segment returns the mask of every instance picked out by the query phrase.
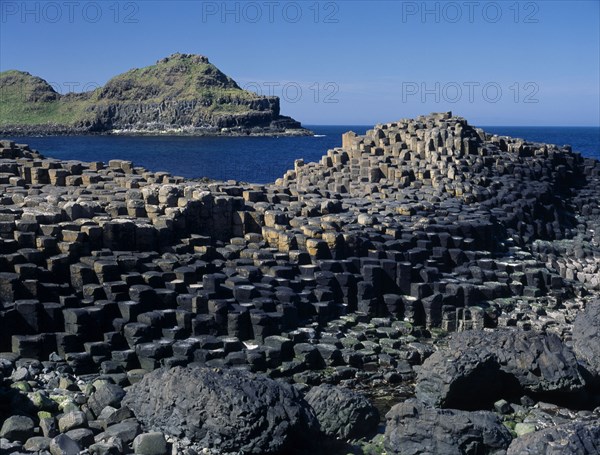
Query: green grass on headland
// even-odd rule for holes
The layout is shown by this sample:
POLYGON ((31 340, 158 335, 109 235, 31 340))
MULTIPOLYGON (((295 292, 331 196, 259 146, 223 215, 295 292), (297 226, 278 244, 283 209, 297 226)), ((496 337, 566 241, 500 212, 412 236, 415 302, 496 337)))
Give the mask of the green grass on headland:
MULTIPOLYGON (((57 92, 44 80, 25 72, 11 70, 0 73, 0 125, 58 125, 88 127, 100 118, 109 106, 120 104, 146 104, 167 107, 177 105, 179 109, 187 104, 203 118, 213 118, 220 115, 243 115, 257 110, 256 106, 249 106, 252 102, 258 103, 264 98, 254 93, 241 89, 234 80, 224 74, 204 57, 184 54, 175 54, 147 67, 130 70, 111 79, 104 86, 85 93, 72 93, 63 95, 57 92)), ((266 102, 259 110, 265 109, 270 104, 266 102)))

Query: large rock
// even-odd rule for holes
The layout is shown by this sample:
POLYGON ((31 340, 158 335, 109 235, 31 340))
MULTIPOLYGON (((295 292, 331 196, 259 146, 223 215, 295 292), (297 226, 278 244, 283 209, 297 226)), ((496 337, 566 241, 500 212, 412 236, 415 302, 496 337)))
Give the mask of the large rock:
POLYGON ((469 454, 485 455, 504 454, 511 441, 511 434, 494 413, 483 411, 442 410, 429 408, 414 400, 410 400, 394 406, 386 415, 387 422, 384 443, 388 454, 416 455, 425 454, 446 455, 469 454))
POLYGON ((342 439, 355 439, 372 435, 376 431, 379 420, 379 414, 377 410, 367 399, 364 395, 339 387, 323 385, 314 387, 305 395, 305 399, 313 409, 319 422, 321 431, 329 436, 342 439))
POLYGON ((26 416, 15 415, 10 417, 5 420, 0 430, 0 437, 10 440, 14 440, 24 442, 31 437, 34 436, 34 431, 35 425, 32 419, 26 416))
POLYGON ((38 452, 46 450, 49 450, 51 441, 51 439, 46 437, 40 436, 36 436, 28 439, 25 443, 23 447, 26 450, 30 452, 38 452))
POLYGON ((78 443, 65 434, 61 434, 52 439, 50 443, 50 451, 52 455, 77 455, 81 452, 81 448, 78 443))
POLYGON ((240 370, 214 370, 206 368, 176 367, 170 370, 160 369, 148 374, 128 391, 123 403, 131 409, 148 430, 159 431, 179 437, 185 436, 205 447, 216 447, 225 452, 237 451, 245 453, 292 453, 310 445, 318 433, 318 423, 311 409, 296 389, 286 384, 240 370))
POLYGON ((139 424, 136 419, 128 419, 124 421, 110 426, 106 428, 105 435, 109 438, 113 437, 120 439, 123 443, 127 444, 132 443, 135 439, 141 432, 141 428, 139 424))
POLYGON ((576 422, 547 428, 542 430, 527 434, 513 440, 508 449, 507 455, 553 455, 557 454, 582 455, 596 455, 600 454, 600 426, 597 422, 587 423, 576 422))
POLYGON ((584 311, 578 314, 574 321, 573 330, 573 348, 575 353, 580 361, 584 362, 587 370, 598 379, 600 375, 600 300, 596 300, 587 304, 584 311))
POLYGON ((133 445, 134 453, 140 455, 166 455, 168 452, 168 446, 163 434, 159 432, 152 432, 138 435, 134 440, 133 445))
POLYGON ((547 401, 551 401, 563 398, 582 389, 585 384, 578 371, 576 358, 571 350, 564 345, 556 335, 551 334, 547 335, 528 332, 507 330, 495 332, 475 331, 462 332, 453 336, 445 349, 436 352, 424 362, 417 376, 416 394, 421 401, 431 406, 448 408, 469 409, 485 409, 500 398, 517 398, 524 393, 538 394, 547 401))
POLYGON ((110 406, 119 409, 121 401, 125 395, 124 389, 115 384, 109 383, 102 383, 97 386, 95 391, 91 396, 88 403, 89 407, 96 416, 100 415, 100 414, 105 407, 110 406))
POLYGON ((88 421, 85 413, 81 411, 72 411, 63 415, 58 421, 59 430, 61 433, 65 433, 70 430, 77 428, 83 428, 87 426, 88 421))

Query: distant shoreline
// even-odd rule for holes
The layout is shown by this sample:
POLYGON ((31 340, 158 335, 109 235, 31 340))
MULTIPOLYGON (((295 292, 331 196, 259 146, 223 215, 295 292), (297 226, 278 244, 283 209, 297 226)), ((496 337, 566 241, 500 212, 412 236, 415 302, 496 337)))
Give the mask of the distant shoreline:
POLYGON ((274 130, 267 128, 244 129, 244 130, 228 128, 216 129, 192 128, 177 128, 161 130, 127 129, 118 129, 103 131, 91 131, 83 129, 65 127, 25 126, 9 125, 5 127, 0 127, 0 136, 4 137, 19 136, 37 136, 41 137, 54 136, 126 136, 137 137, 141 136, 154 137, 167 137, 171 136, 182 137, 295 137, 314 136, 314 132, 306 128, 279 130, 274 130))

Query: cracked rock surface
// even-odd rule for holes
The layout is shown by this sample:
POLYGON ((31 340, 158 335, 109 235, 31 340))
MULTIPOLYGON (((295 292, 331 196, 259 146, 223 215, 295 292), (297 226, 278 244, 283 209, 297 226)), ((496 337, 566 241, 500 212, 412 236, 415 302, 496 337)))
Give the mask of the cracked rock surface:
POLYGON ((124 160, 88 163, 47 158, 25 145, 0 140, 0 445, 6 453, 68 451, 91 453, 125 453, 154 445, 166 453, 312 453, 395 453, 409 440, 415 452, 433 450, 461 453, 518 453, 529 445, 540 453, 593 453, 600 400, 598 353, 598 266, 600 259, 600 163, 563 147, 491 135, 449 112, 377 125, 362 136, 350 132, 316 164, 297 160, 293 168, 271 185, 187 180, 164 172, 149 171, 124 160))

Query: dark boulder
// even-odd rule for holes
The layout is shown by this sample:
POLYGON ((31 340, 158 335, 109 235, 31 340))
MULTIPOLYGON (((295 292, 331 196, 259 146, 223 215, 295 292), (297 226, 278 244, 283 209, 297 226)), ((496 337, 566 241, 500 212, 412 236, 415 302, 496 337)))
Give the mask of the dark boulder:
POLYGON ((35 425, 33 420, 26 416, 16 415, 8 418, 4 421, 0 430, 0 437, 10 440, 16 440, 22 442, 24 442, 31 437, 34 436, 35 425))
POLYGON ((582 422, 576 422, 547 428, 534 432, 526 434, 513 440, 508 449, 507 455, 553 455, 557 454, 574 455, 596 455, 600 454, 600 425, 596 422, 580 423, 582 422))
POLYGON ((99 416, 103 409, 108 406, 119 408, 121 401, 125 395, 123 388, 115 384, 109 383, 101 383, 96 388, 95 392, 90 397, 88 404, 93 413, 97 416, 99 416))
POLYGON ((376 432, 379 421, 379 414, 377 410, 367 399, 364 395, 344 388, 326 385, 320 385, 312 388, 305 396, 306 401, 314 410, 322 432, 328 436, 343 439, 356 439, 371 436, 376 432))
POLYGON ((596 379, 600 379, 600 300, 595 300, 587 305, 584 311, 578 314, 574 321, 573 330, 573 349, 578 359, 583 362, 586 368, 596 379))
POLYGON ((241 370, 223 370, 204 368, 176 367, 170 370, 160 369, 148 374, 128 391, 123 404, 131 408, 148 431, 159 431, 179 437, 187 436, 194 442, 206 447, 214 447, 225 452, 257 453, 272 454, 292 453, 311 445, 318 433, 318 423, 311 409, 296 389, 289 385, 241 370))
POLYGON ((385 433, 384 445, 388 454, 416 455, 425 454, 447 455, 466 454, 488 455, 497 454, 504 454, 511 441, 511 434, 495 413, 484 411, 467 411, 446 409, 444 410, 428 408, 415 400, 410 400, 394 406, 386 415, 387 423, 385 433))
POLYGON ((496 332, 474 331, 467 331, 452 336, 447 347, 431 355, 423 364, 417 376, 416 394, 419 400, 431 406, 472 410, 488 408, 500 398, 514 399, 525 393, 536 394, 548 401, 559 401, 583 388, 584 382, 578 371, 576 358, 571 350, 564 345, 556 335, 519 331, 500 331, 496 332))
POLYGON ((81 448, 78 443, 65 434, 61 434, 52 439, 50 443, 50 451, 52 455, 77 455, 81 452, 81 448))

